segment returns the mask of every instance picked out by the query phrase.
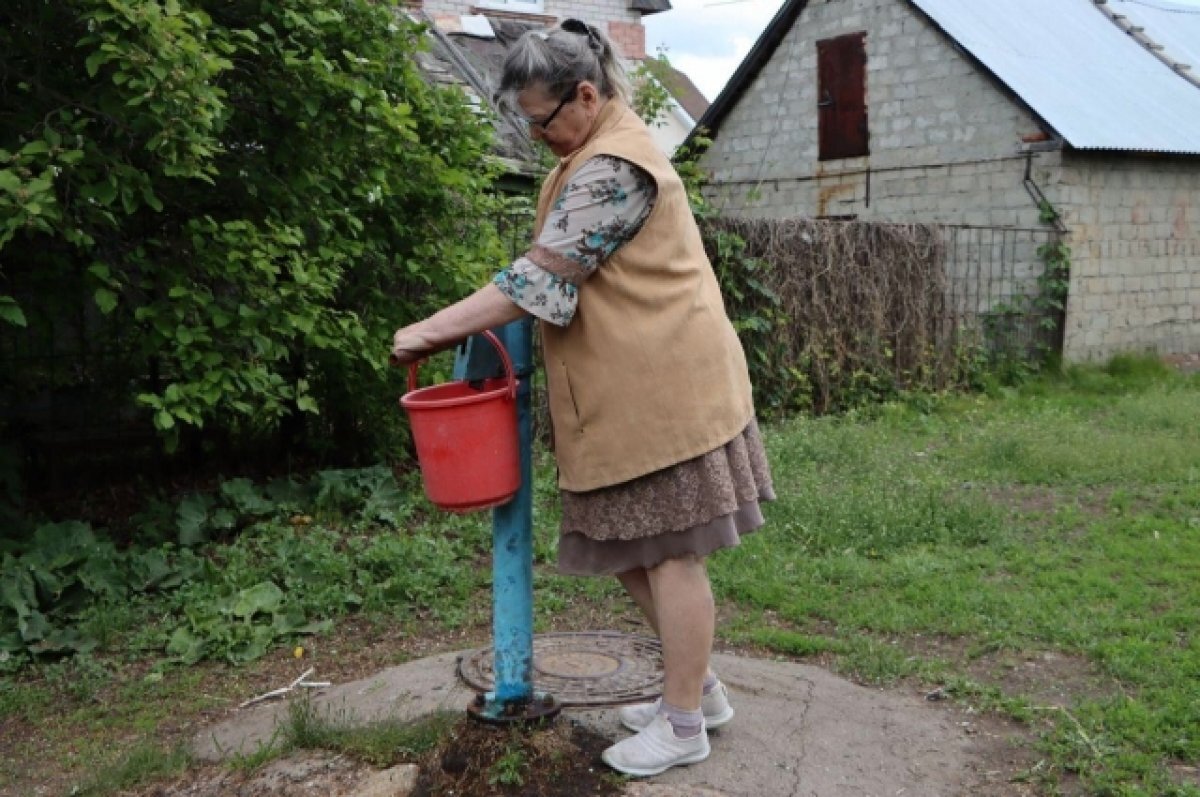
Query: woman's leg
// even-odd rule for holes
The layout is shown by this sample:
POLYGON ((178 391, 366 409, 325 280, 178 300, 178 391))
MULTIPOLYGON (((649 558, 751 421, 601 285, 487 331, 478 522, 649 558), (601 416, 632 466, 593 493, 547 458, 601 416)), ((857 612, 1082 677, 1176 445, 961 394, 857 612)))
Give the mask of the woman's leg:
POLYGON ((664 671, 664 701, 683 710, 697 710, 700 706, 703 685, 708 668, 715 629, 715 607, 704 561, 695 555, 665 561, 646 571, 653 611, 663 649, 664 671))
MULTIPOLYGON (((650 718, 640 717, 638 724, 625 723, 639 732, 605 750, 601 759, 623 773, 639 776, 655 775, 673 766, 696 763, 709 757, 710 748, 701 707, 702 692, 714 635, 715 609, 703 559, 693 556, 666 561, 641 573, 622 574, 621 581, 657 627, 662 644, 664 667, 664 689, 661 704, 645 704, 655 709, 650 718)), ((637 707, 627 707, 624 711, 640 712, 637 707)))
POLYGON ((632 597, 656 635, 659 633, 653 597, 647 572, 644 568, 635 568, 621 573, 617 576, 628 594, 632 597))

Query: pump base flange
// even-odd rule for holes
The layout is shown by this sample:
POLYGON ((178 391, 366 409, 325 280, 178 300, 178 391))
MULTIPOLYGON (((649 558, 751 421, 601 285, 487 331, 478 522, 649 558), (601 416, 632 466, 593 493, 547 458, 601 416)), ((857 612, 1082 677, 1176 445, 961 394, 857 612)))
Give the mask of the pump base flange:
POLYGON ((468 716, 477 721, 493 725, 527 725, 551 722, 562 711, 562 704, 551 695, 546 693, 535 693, 531 699, 504 702, 497 700, 492 692, 484 694, 478 694, 467 708, 468 716))

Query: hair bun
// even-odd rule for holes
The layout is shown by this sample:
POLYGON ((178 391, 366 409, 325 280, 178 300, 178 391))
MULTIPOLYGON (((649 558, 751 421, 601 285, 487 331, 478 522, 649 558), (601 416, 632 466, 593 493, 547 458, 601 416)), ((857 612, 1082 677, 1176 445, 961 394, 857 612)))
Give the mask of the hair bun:
POLYGON ((559 25, 565 31, 578 35, 583 35, 587 37, 589 48, 598 53, 603 54, 605 49, 605 44, 603 38, 595 27, 590 24, 578 19, 568 18, 559 25))

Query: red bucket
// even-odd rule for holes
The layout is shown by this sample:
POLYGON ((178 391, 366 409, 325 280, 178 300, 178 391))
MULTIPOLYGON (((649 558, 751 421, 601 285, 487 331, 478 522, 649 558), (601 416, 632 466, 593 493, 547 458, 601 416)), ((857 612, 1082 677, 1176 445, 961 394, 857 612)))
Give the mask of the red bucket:
POLYGON ((501 505, 511 500, 520 487, 519 451, 516 412, 516 382, 510 357, 495 335, 485 331, 484 335, 498 351, 505 370, 505 377, 485 380, 480 390, 464 380, 417 389, 417 363, 409 365, 409 392, 400 397, 400 403, 408 415, 427 497, 440 508, 455 512, 467 512, 501 505))

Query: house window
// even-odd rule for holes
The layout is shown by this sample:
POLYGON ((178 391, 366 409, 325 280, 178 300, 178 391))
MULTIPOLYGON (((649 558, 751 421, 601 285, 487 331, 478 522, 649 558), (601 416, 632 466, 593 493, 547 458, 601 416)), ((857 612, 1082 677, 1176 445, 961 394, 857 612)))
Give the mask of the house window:
POLYGON ((866 98, 866 32, 817 41, 818 65, 818 100, 819 160, 828 160, 869 155, 866 98))

